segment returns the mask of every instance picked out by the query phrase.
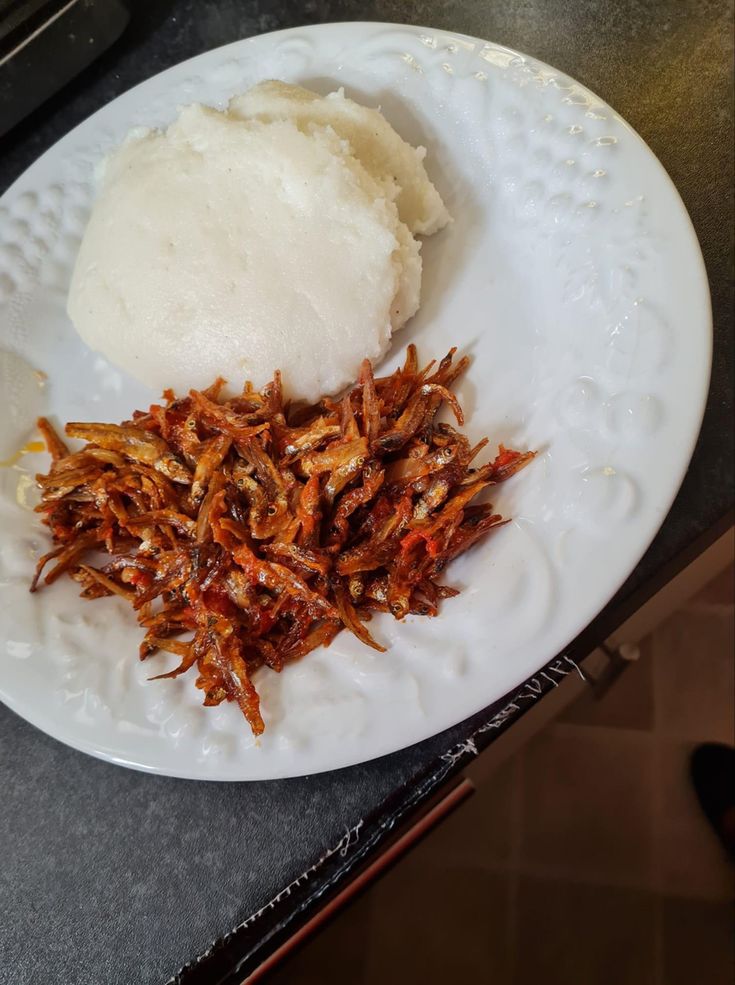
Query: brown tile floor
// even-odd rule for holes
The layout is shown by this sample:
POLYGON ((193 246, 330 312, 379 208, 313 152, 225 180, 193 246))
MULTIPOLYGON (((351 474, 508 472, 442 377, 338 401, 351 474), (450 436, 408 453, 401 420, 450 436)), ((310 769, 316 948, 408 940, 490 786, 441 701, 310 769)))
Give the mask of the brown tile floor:
POLYGON ((641 646, 641 656, 599 701, 587 694, 485 782, 476 794, 363 897, 267 980, 272 985, 536 985, 728 985, 735 981, 735 882, 732 868, 700 812, 687 777, 688 756, 696 743, 709 739, 734 743, 735 660, 733 655, 734 569, 728 570, 654 632, 641 646))

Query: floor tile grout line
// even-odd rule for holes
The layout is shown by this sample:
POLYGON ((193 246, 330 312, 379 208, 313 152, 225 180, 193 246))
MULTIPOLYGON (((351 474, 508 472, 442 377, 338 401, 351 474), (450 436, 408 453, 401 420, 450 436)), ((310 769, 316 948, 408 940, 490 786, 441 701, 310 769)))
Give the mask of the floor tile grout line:
POLYGON ((714 602, 698 601, 694 600, 677 611, 682 614, 691 614, 699 616, 709 615, 721 618, 731 619, 733 614, 733 603, 729 602, 714 602))
POLYGON ((660 896, 663 891, 662 838, 662 822, 663 806, 662 775, 663 761, 660 734, 654 733, 653 752, 652 822, 652 889, 660 896))
POLYGON ((553 728, 562 735, 574 736, 576 734, 588 733, 589 736, 598 740, 609 739, 617 740, 622 744, 633 744, 650 741, 655 729, 654 725, 650 728, 634 728, 609 725, 586 724, 564 721, 557 721, 553 723, 553 728))
POLYGON ((509 865, 508 938, 509 953, 508 958, 508 979, 511 984, 517 979, 518 954, 520 939, 520 906, 519 908, 521 851, 523 836, 523 821, 525 772, 524 751, 520 750, 515 756, 513 798, 511 809, 511 832, 509 865))
MULTIPOLYGON (((480 869, 491 874, 517 874, 519 878, 529 876, 545 880, 566 882, 571 885, 626 890, 637 892, 657 892, 653 885, 650 875, 644 879, 640 880, 625 878, 617 878, 613 872, 595 871, 588 875, 578 869, 567 866, 534 862, 530 863, 521 861, 518 865, 499 861, 484 866, 480 869)), ((682 896, 691 900, 707 900, 711 898, 702 895, 682 896)))
MULTIPOLYGON (((651 732, 657 740, 661 733, 661 708, 660 693, 662 661, 658 644, 658 638, 657 628, 650 633, 650 648, 652 663, 652 674, 653 678, 652 687, 653 703, 652 726, 651 732)), ((657 770, 656 776, 659 775, 657 770)))
MULTIPOLYGON (((664 942, 662 894, 663 890, 662 853, 661 831, 663 807, 661 734, 657 727, 658 721, 658 708, 659 704, 656 685, 656 676, 654 676, 653 699, 653 716, 654 722, 652 755, 653 759, 653 775, 651 812, 652 830, 652 891, 654 895, 654 965, 655 985, 664 985, 664 942)), ((652 638, 652 650, 655 644, 652 638)))
POLYGON ((521 750, 515 755, 514 772, 515 772, 511 813, 510 861, 513 868, 518 868, 520 862, 523 837, 524 788, 525 780, 525 750, 521 750))
POLYGON ((508 957, 507 966, 509 983, 515 982, 517 977, 518 957, 520 938, 520 912, 519 907, 520 879, 517 870, 510 870, 508 892, 509 893, 507 918, 508 922, 508 957))
MULTIPOLYGON (((659 894, 654 878, 651 874, 640 880, 624 877, 617 877, 614 872, 596 870, 586 874, 584 870, 562 865, 536 862, 531 863, 521 860, 518 864, 498 859, 477 866, 477 870, 492 875, 517 875, 520 879, 524 877, 537 877, 541 880, 565 882, 575 886, 617 889, 636 892, 659 894)), ((692 902, 717 903, 721 901, 721 897, 700 892, 688 894, 680 890, 673 894, 692 902)), ((459 867, 453 863, 445 866, 439 865, 431 869, 439 875, 446 874, 459 867)), ((668 895, 665 890, 660 895, 668 895)))
POLYGON ((654 892, 653 896, 654 914, 654 985, 666 985, 664 978, 664 942, 663 919, 663 902, 661 894, 654 892))

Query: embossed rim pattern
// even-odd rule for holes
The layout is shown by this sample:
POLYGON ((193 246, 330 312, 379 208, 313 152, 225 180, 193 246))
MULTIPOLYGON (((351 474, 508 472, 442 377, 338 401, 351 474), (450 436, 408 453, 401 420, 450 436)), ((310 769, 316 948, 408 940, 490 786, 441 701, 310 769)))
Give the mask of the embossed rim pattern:
POLYGON ((34 552, 44 543, 31 515, 14 501, 45 461, 29 457, 3 475, 0 491, 1 575, 4 597, 1 698, 16 712, 63 742, 113 762, 164 774, 203 779, 258 779, 316 772, 360 762, 419 741, 478 712, 540 669, 588 624, 625 580, 656 533, 680 485, 698 434, 709 382, 711 319, 705 270, 691 223, 669 177, 644 143, 602 100, 558 71, 507 48, 448 32, 394 25, 349 23, 294 29, 237 42, 169 69, 118 98, 71 132, 39 159, 0 199, 0 344, 49 374, 48 411, 118 419, 151 396, 81 346, 63 313, 63 293, 91 201, 93 165, 133 125, 165 125, 179 104, 197 100, 216 105, 260 78, 279 77, 327 90, 330 79, 367 103, 379 103, 406 138, 427 144, 429 167, 457 221, 424 247, 426 274, 422 312, 397 340, 386 363, 393 364, 410 338, 428 355, 456 343, 472 352, 475 363, 461 394, 470 412, 470 432, 540 448, 534 468, 502 490, 496 502, 517 520, 450 572, 447 580, 465 589, 434 622, 375 625, 390 653, 384 660, 345 640, 262 684, 268 729, 260 748, 245 739, 236 709, 202 710, 190 680, 165 691, 150 683, 130 651, 136 637, 123 609, 76 601, 71 585, 54 587, 31 602, 23 594, 34 552), (97 402, 81 397, 74 381, 89 374, 98 387, 97 402))

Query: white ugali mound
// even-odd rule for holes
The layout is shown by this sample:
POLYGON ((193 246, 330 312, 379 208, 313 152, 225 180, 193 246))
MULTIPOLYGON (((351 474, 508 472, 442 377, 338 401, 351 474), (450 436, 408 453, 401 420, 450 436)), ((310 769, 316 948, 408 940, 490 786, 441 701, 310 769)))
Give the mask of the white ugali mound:
POLYGON ((180 393, 207 386, 221 374, 237 389, 246 378, 261 388, 279 368, 289 397, 312 401, 353 381, 362 358, 380 359, 394 331, 418 309, 421 273, 420 246, 399 216, 396 200, 401 189, 361 163, 350 144, 329 125, 304 126, 289 118, 253 119, 195 106, 186 107, 168 131, 132 135, 106 162, 98 196, 80 248, 68 298, 68 311, 83 341, 135 377, 159 390, 169 386, 180 393))
POLYGON ((430 235, 444 227, 450 218, 438 192, 429 179, 424 164, 426 150, 422 147, 414 148, 400 137, 378 110, 363 106, 346 97, 342 89, 322 97, 302 87, 270 79, 231 99, 230 112, 241 117, 265 120, 290 119, 307 132, 314 125, 330 125, 340 137, 348 140, 353 152, 373 178, 393 189, 390 193, 396 200, 400 218, 413 234, 430 235))

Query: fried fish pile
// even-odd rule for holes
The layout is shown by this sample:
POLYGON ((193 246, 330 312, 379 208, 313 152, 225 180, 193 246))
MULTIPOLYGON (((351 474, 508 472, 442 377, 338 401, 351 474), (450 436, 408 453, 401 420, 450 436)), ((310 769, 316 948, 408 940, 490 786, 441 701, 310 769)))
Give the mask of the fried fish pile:
POLYGON ((480 492, 518 472, 534 455, 501 448, 493 461, 481 466, 473 465, 487 438, 474 446, 449 423, 437 422, 436 414, 445 402, 461 427, 464 415, 450 387, 469 364, 466 357, 454 363, 454 349, 439 363, 419 368, 415 347, 409 346, 405 364, 390 376, 375 379, 369 361, 363 363, 357 384, 339 400, 325 399, 310 407, 285 403, 279 375, 259 393, 248 384, 238 398, 220 400, 224 380, 178 399, 168 390, 163 402, 121 424, 67 423, 66 434, 87 443, 73 454, 45 419, 38 422, 53 460, 49 473, 37 477, 43 495, 38 510, 52 533, 55 548, 41 558, 30 590, 35 590, 49 561, 54 563, 42 581, 48 585, 65 572, 81 585, 81 596, 90 599, 115 594, 129 600, 145 633, 140 649, 141 660, 160 649, 179 656, 179 667, 159 677, 174 678, 196 664, 205 706, 235 700, 256 735, 265 728, 252 675, 264 664, 276 671, 332 639, 345 626, 367 645, 383 651, 365 626, 373 611, 386 611, 401 620, 407 613, 436 616, 440 600, 458 594, 437 581, 446 564, 504 521, 487 502, 473 503, 480 492), (109 562, 95 568, 88 560, 97 551, 109 555, 109 562))

